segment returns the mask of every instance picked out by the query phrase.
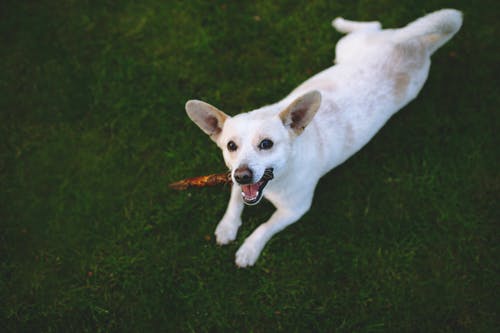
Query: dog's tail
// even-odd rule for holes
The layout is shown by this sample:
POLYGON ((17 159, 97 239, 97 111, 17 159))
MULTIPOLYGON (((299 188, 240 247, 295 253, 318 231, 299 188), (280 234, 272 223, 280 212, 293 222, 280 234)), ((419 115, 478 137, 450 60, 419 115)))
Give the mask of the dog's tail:
POLYGON ((335 29, 341 33, 348 33, 360 31, 376 31, 381 30, 382 27, 380 22, 376 21, 364 22, 348 20, 341 17, 338 17, 332 21, 332 25, 335 29))
POLYGON ((409 24, 405 27, 396 31, 396 41, 403 42, 416 38, 420 40, 426 47, 430 54, 431 54, 453 37, 458 31, 462 24, 462 14, 460 11, 453 9, 443 9, 424 16, 409 24))

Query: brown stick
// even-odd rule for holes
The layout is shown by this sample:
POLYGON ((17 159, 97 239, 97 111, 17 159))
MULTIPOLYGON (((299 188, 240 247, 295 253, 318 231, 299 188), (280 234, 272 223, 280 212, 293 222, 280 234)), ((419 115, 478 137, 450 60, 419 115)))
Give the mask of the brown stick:
POLYGON ((176 190, 185 190, 192 187, 204 187, 213 186, 221 184, 231 184, 232 182, 231 177, 229 173, 220 173, 218 174, 212 174, 208 175, 189 178, 185 179, 169 184, 169 188, 176 190))

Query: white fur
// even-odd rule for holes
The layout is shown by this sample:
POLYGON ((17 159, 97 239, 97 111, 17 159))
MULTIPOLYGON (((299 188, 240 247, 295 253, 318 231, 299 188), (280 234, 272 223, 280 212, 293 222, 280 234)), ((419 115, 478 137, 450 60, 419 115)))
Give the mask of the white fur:
MULTIPOLYGON (((274 177, 264 189, 264 195, 277 209, 270 219, 258 227, 245 241, 236 254, 236 264, 241 267, 251 266, 255 263, 267 241, 276 233, 296 221, 309 210, 317 182, 326 173, 346 160, 367 143, 392 115, 417 96, 428 75, 431 54, 453 36, 460 28, 462 21, 461 12, 451 9, 444 9, 425 16, 400 29, 381 30, 380 22, 355 22, 337 18, 332 23, 338 31, 348 33, 336 46, 336 65, 321 72, 304 82, 281 101, 250 112, 231 117, 202 101, 188 101, 186 108, 189 115, 222 149, 226 164, 233 172, 244 164, 253 171, 253 181, 257 182, 262 176, 266 168, 274 168, 274 177), (308 115, 312 120, 301 118, 303 126, 294 126, 293 121, 300 117, 286 117, 286 111, 300 98, 305 99, 297 115, 308 115), (258 144, 264 139, 271 139, 275 145, 269 150, 258 149, 258 144), (239 148, 231 153, 226 146, 232 140, 239 148)), ((244 205, 239 184, 234 183, 226 212, 215 231, 218 244, 226 244, 234 240, 241 222, 241 215, 244 205)))

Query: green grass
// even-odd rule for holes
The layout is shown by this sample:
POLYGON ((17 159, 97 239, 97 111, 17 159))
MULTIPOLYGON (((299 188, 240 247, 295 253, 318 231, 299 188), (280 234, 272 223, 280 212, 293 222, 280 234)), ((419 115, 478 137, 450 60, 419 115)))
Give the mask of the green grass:
POLYGON ((499 175, 498 58, 498 23, 494 1, 304 1, 143 1, 3 1, 0 5, 0 321, 0 327, 9 332, 95 331, 366 332, 493 332, 499 327, 498 248, 499 175), (429 79, 417 100, 398 113, 366 147, 320 182, 312 209, 298 222, 272 239, 253 269, 236 269, 233 255, 246 236, 273 212, 268 202, 247 210, 237 242, 222 248, 216 245, 212 234, 228 200, 228 190, 221 188, 174 192, 165 185, 184 177, 225 170, 218 148, 185 116, 184 101, 193 98, 204 99, 232 115, 280 99, 302 80, 331 64, 338 35, 329 24, 336 15, 363 20, 379 19, 387 26, 400 26, 430 11, 450 6, 463 10, 465 23, 458 35, 434 55, 429 79))

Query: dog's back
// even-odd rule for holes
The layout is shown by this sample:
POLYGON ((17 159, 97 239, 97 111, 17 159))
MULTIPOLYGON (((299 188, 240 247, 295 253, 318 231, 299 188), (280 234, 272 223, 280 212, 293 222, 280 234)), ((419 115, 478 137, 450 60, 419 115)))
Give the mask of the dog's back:
POLYGON ((365 145, 393 114, 416 97, 427 79, 430 66, 430 56, 459 30, 463 18, 459 10, 445 9, 424 16, 402 28, 382 30, 379 22, 356 22, 338 18, 332 22, 337 31, 349 33, 336 44, 336 65, 314 76, 295 89, 285 100, 285 104, 308 91, 317 90, 321 92, 322 100, 321 106, 310 127, 310 131, 320 131, 322 139, 328 143, 320 155, 328 157, 323 172, 326 172, 344 161, 365 145))

